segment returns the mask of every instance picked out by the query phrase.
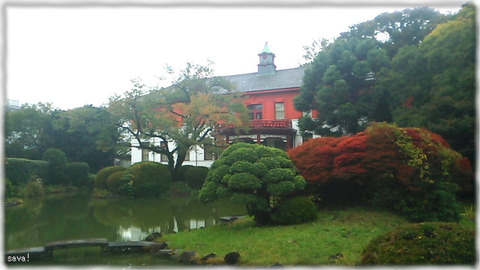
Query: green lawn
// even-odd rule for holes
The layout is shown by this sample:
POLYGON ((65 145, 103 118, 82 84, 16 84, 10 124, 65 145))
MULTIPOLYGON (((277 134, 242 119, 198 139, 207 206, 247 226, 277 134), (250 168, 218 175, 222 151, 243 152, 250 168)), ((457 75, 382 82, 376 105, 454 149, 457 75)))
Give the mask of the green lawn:
POLYGON ((360 262, 362 251, 369 241, 378 235, 391 230, 398 225, 408 223, 403 217, 387 212, 366 209, 361 207, 321 210, 316 221, 299 225, 281 226, 257 226, 249 217, 240 219, 233 223, 175 234, 164 235, 161 241, 167 241, 170 247, 179 250, 196 251, 199 258, 211 253, 215 253, 219 259, 231 252, 239 252, 241 256, 240 265, 249 266, 269 266, 277 263, 288 266, 297 265, 343 265, 352 266, 360 262), (341 254, 342 256, 334 257, 341 254))

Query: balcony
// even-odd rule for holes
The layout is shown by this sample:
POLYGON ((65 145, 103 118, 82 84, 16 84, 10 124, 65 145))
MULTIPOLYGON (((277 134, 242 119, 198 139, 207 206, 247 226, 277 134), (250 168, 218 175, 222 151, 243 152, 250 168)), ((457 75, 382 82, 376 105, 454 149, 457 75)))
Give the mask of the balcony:
POLYGON ((254 120, 251 120, 250 123, 250 128, 291 128, 291 121, 289 120, 269 120, 258 119, 254 120))
MULTIPOLYGON (((249 131, 250 134, 255 133, 260 133, 281 134, 290 133, 292 130, 292 125, 290 120, 272 120, 256 119, 254 120, 250 120, 249 131)), ((230 124, 231 125, 221 125, 219 129, 221 133, 226 134, 234 134, 234 126, 230 124)))
MULTIPOLYGON (((248 126, 252 129, 253 128, 275 128, 290 129, 292 128, 291 121, 289 120, 270 120, 257 119, 253 120, 250 120, 250 125, 248 126)), ((227 125, 220 125, 220 130, 227 129, 232 129, 235 127, 231 124, 227 125)))

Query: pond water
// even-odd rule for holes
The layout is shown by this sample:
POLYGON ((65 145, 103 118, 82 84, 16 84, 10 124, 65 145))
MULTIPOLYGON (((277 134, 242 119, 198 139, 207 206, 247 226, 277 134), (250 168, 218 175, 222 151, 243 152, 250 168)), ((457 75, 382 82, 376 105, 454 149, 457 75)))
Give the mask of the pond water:
MULTIPOLYGON (((247 213, 245 207, 225 200, 203 205, 197 198, 145 198, 129 199, 125 198, 108 200, 92 198, 87 194, 78 194, 71 196, 59 195, 30 199, 25 199, 23 205, 4 208, 4 250, 42 246, 49 242, 65 240, 92 238, 105 238, 109 241, 119 241, 142 240, 153 232, 160 232, 164 234, 217 225, 220 216, 243 215, 247 213)), ((54 252, 53 258, 36 263, 42 264, 46 263, 76 265, 81 264, 106 265, 139 265, 166 264, 170 263, 148 253, 134 253, 119 255, 102 255, 98 248, 81 248, 54 252)))

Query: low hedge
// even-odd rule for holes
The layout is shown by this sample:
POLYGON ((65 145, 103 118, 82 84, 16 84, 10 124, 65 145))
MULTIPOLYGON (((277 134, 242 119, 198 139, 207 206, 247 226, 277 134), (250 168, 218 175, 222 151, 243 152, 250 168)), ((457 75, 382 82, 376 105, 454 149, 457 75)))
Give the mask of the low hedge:
POLYGON ((468 228, 457 223, 432 222, 411 224, 400 226, 392 231, 374 238, 364 249, 361 264, 366 265, 423 265, 446 264, 466 264, 470 265, 474 264, 476 260, 475 243, 475 232, 473 228, 468 228))
POLYGON ((5 158, 5 175, 10 181, 13 186, 25 185, 33 178, 38 178, 45 179, 48 175, 48 162, 41 160, 32 160, 20 158, 5 158))
POLYGON ((192 165, 181 165, 175 172, 173 176, 172 174, 172 181, 179 182, 186 182, 186 172, 190 169, 196 167, 192 165))
POLYGON ((119 189, 119 193, 122 195, 137 197, 150 196, 157 196, 168 191, 171 181, 171 174, 168 166, 156 162, 146 161, 133 164, 124 172, 119 189))
POLYGON ((199 166, 197 167, 192 167, 188 169, 185 173, 185 180, 188 185, 188 187, 195 189, 200 189, 203 185, 207 176, 209 170, 207 167, 199 166))

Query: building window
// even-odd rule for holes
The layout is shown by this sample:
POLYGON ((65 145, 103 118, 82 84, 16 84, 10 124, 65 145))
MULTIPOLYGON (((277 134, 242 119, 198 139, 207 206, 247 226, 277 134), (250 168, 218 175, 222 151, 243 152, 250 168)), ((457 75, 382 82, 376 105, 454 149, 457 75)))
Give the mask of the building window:
POLYGON ((247 107, 249 111, 250 120, 261 119, 262 119, 263 104, 254 104, 252 105, 248 105, 247 107))
POLYGON ((149 153, 148 149, 141 149, 142 153, 142 161, 149 161, 149 153))
POLYGON ((284 120, 285 118, 284 107, 284 103, 282 102, 276 102, 275 105, 275 119, 278 120, 284 120))
POLYGON ((213 146, 211 145, 205 145, 203 146, 204 152, 204 160, 215 160, 216 158, 216 156, 213 150, 213 146))

